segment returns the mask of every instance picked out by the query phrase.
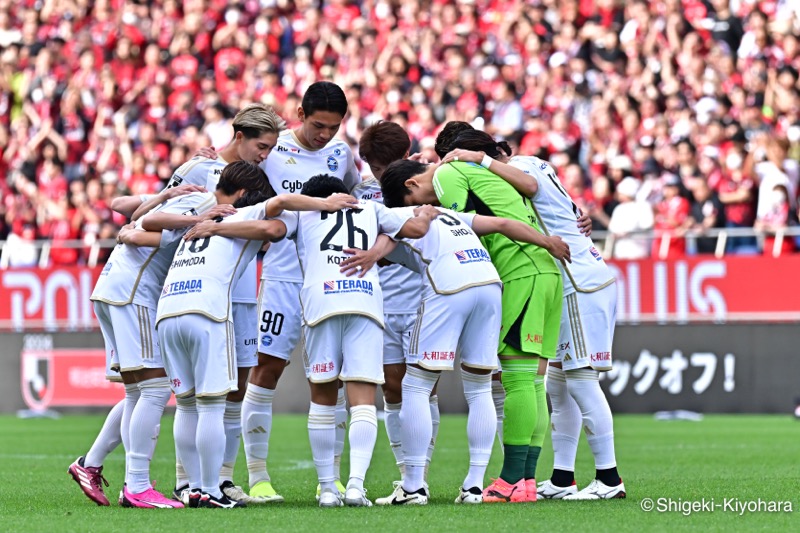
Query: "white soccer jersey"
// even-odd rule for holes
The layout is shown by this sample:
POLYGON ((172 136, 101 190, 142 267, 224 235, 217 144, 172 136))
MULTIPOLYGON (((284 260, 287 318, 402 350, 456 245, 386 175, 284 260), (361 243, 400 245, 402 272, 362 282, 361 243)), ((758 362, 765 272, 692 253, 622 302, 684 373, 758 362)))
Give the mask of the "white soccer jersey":
MULTIPOLYGON (((212 159, 196 156, 184 164, 176 170, 165 188, 170 188, 184 184, 190 184, 204 187, 210 192, 214 192, 217 187, 221 174, 228 162, 218 156, 217 159, 212 159)), ((232 295, 233 302, 253 304, 257 303, 257 262, 255 258, 248 266, 246 272, 234 287, 232 295)))
POLYGON ((565 296, 574 292, 594 292, 612 283, 616 280, 589 236, 582 235, 575 222, 580 215, 580 211, 570 198, 560 183, 554 170, 546 161, 533 156, 514 156, 508 163, 537 179, 538 190, 532 201, 543 231, 547 235, 555 235, 560 237, 569 245, 572 263, 557 262, 562 273, 565 296))
MULTIPOLYGON (((384 314, 404 314, 415 313, 419 307, 422 290, 422 280, 418 272, 413 271, 400 265, 390 265, 379 269, 379 276, 384 298, 384 314)), ((359 200, 371 200, 383 204, 383 197, 380 184, 375 178, 363 181, 352 190, 351 194, 359 200)))
MULTIPOLYGON (((405 246, 399 246, 386 258, 412 270, 425 272, 424 280, 423 301, 436 294, 452 294, 475 286, 502 283, 488 253, 477 236, 471 229, 474 214, 454 212, 448 209, 437 208, 443 213, 433 221, 427 234, 419 239, 404 239, 400 242, 405 246)), ((413 216, 413 206, 399 210, 409 216, 413 216)))
MULTIPOLYGON (((263 242, 217 236, 183 242, 175 253, 165 280, 158 304, 156 322, 168 317, 189 314, 200 314, 218 322, 232 320, 232 287, 245 272, 249 264, 256 256, 263 242)), ((266 201, 252 206, 241 208, 234 214, 223 219, 221 223, 265 219, 266 201)))
MULTIPOLYGON (((90 299, 114 305, 124 305, 132 303, 153 308, 157 304, 164 280, 176 249, 185 230, 164 230, 161 235, 161 242, 159 248, 130 246, 121 243, 113 250, 100 276, 90 299)), ((164 202, 139 219, 135 225, 136 229, 143 231, 142 220, 152 213, 157 212, 192 215, 203 214, 217 204, 214 193, 190 193, 164 202)))
MULTIPOLYGON (((356 167, 353 155, 347 144, 335 138, 320 150, 313 150, 300 143, 292 130, 285 130, 279 136, 275 147, 261 167, 266 173, 273 188, 277 194, 288 193, 300 193, 305 182, 315 175, 326 174, 342 179, 348 191, 362 180, 356 167)), ((295 249, 292 243, 285 240, 270 245, 264 257, 261 278, 301 283, 303 279, 295 249)))
POLYGON ((295 240, 304 278, 300 296, 305 323, 311 327, 332 316, 346 314, 358 314, 367 316, 383 326, 383 295, 376 269, 371 269, 362 278, 346 276, 340 272, 340 263, 348 256, 342 252, 343 248, 370 249, 381 232, 393 237, 413 214, 407 214, 387 208, 375 202, 361 200, 361 209, 347 209, 332 213, 313 211, 299 213, 295 212, 286 212, 279 217, 287 226, 287 237, 295 240))

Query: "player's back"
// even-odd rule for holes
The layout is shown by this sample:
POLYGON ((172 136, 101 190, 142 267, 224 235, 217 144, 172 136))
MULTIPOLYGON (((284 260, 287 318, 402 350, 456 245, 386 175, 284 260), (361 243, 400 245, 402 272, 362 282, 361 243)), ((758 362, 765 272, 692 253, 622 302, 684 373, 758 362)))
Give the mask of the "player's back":
POLYGON ((562 186, 554 170, 547 162, 535 157, 515 156, 508 162, 536 179, 538 186, 537 194, 532 199, 534 209, 538 216, 544 234, 560 236, 569 246, 571 254, 571 264, 558 263, 564 278, 564 294, 569 294, 575 290, 587 292, 599 289, 613 282, 614 277, 590 238, 581 233, 577 225, 577 220, 581 215, 580 209, 576 206, 562 186))
POLYGON ((215 191, 223 169, 228 163, 220 157, 213 159, 201 156, 195 156, 175 170, 166 187, 170 188, 186 184, 195 185, 204 187, 210 192, 215 191))
MULTIPOLYGON (((456 211, 469 212, 487 216, 501 217, 522 222, 540 231, 530 199, 524 197, 504 180, 477 164, 462 162, 455 162, 439 167, 434 175, 433 184, 439 198, 448 198, 447 191, 455 189, 467 191, 465 195, 459 195, 463 203, 447 203, 442 200, 442 206, 456 211)), ((555 262, 546 250, 532 244, 513 241, 500 234, 490 234, 481 238, 504 282, 543 273, 560 273, 555 262)))
MULTIPOLYGON (((342 179, 349 191, 360 181, 360 175, 355 167, 353 155, 346 143, 337 139, 332 140, 324 147, 318 150, 312 150, 300 143, 292 130, 285 130, 279 136, 275 147, 260 168, 265 170, 272 187, 277 194, 292 193, 300 193, 305 182, 315 175, 326 174, 342 179)), ((264 258, 264 267, 262 277, 280 281, 301 282, 302 278, 296 254, 291 243, 284 240, 271 244, 264 258)))
MULTIPOLYGON (((232 289, 255 257, 263 243, 244 239, 213 236, 189 241, 182 240, 180 246, 176 251, 169 268, 159 300, 157 320, 172 316, 193 313, 202 314, 213 320, 221 322, 231 318, 232 289)), ((222 220, 221 224, 240 221, 265 219, 266 201, 252 206, 241 208, 234 214, 222 220)))
MULTIPOLYGON (((429 298, 436 294, 451 294, 462 291, 471 287, 501 282, 490 256, 477 236, 471 228, 472 221, 475 215, 439 208, 442 214, 433 221, 427 234, 418 239, 405 239, 401 241, 403 247, 398 247, 388 258, 414 270, 425 271, 423 299, 429 298)), ((413 214, 413 207, 407 207, 409 217, 413 214)))

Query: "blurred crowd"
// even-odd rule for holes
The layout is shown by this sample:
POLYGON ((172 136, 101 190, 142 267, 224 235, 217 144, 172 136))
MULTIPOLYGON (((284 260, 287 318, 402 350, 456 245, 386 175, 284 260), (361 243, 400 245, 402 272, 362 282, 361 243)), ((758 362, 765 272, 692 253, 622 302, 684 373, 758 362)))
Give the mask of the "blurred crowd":
MULTIPOLYGON (((351 107, 340 133, 355 149, 362 129, 380 118, 399 122, 413 138, 412 148, 434 162, 433 141, 443 122, 454 120, 473 122, 522 153, 549 158, 576 203, 593 217, 596 227, 619 233, 617 256, 642 258, 661 245, 635 237, 637 231, 652 229, 675 236, 662 251, 677 256, 687 252, 683 233, 694 228, 754 227, 769 235, 796 223, 800 149, 800 2, 793 0, 432 0, 416 2, 393 0, 0 0, 0 239, 51 239, 53 263, 72 264, 86 259, 84 250, 58 248, 60 240, 81 239, 87 244, 112 236, 124 220, 109 210, 111 199, 122 194, 155 192, 199 146, 223 147, 231 138, 230 119, 241 106, 254 100, 270 104, 293 126, 304 89, 319 78, 334 81, 345 89, 351 107)), ((757 253, 762 245, 749 237, 728 238, 729 252, 757 253)), ((696 252, 714 251, 714 240, 697 242, 696 252)), ((794 239, 783 239, 782 250, 794 249, 794 239)))

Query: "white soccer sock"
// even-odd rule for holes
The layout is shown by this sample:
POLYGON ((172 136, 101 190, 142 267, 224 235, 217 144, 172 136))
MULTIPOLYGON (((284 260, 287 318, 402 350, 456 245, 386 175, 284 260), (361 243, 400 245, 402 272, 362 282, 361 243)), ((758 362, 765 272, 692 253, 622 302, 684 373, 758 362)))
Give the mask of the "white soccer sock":
POLYGON ((574 472, 576 455, 579 441, 581 426, 581 415, 577 404, 568 391, 565 372, 560 368, 549 366, 547 370, 546 387, 552 404, 551 425, 551 436, 554 453, 554 469, 574 472))
MULTIPOLYGON (((136 383, 131 384, 125 384, 125 394, 123 411, 121 421, 121 429, 120 427, 121 438, 126 455, 131 446, 130 439, 130 422, 135 407, 140 397, 140 392, 136 383)), ((127 473, 128 464, 126 459, 126 477, 127 473)))
POLYGON ((262 387, 249 383, 248 384, 242 406, 242 433, 249 477, 249 484, 251 488, 260 481, 270 481, 266 463, 269 449, 269 440, 272 423, 272 409, 275 390, 262 387))
POLYGON ((502 449, 503 442, 503 428, 504 412, 505 392, 501 380, 492 380, 491 385, 491 394, 496 414, 496 433, 502 449))
POLYGON ((94 442, 84 458, 84 467, 100 467, 107 456, 122 442, 121 437, 121 423, 125 400, 123 399, 114 406, 108 414, 103 425, 94 442))
POLYGON ((393 404, 388 402, 384 399, 384 415, 385 428, 396 463, 400 471, 402 479, 404 472, 404 458, 402 444, 402 440, 400 418, 400 412, 402 403, 393 404))
POLYGON ((335 421, 336 406, 325 406, 311 402, 309 410, 308 425, 309 439, 311 447, 313 460, 316 468, 320 485, 322 489, 336 490, 335 482, 336 478, 334 471, 335 421))
POLYGON ((616 467, 614 444, 613 421, 611 411, 606 398, 599 384, 599 373, 591 369, 579 369, 566 372, 567 376, 566 384, 570 394, 579 406, 583 424, 589 446, 594 456, 596 469, 601 470, 616 467))
POLYGON ((338 389, 337 398, 335 420, 336 428, 334 454, 334 472, 337 480, 340 480, 340 468, 341 458, 344 450, 345 438, 347 431, 347 422, 348 414, 346 404, 344 387, 338 389))
POLYGON ((224 426, 226 443, 222 468, 220 472, 220 482, 228 481, 232 481, 234 469, 240 446, 242 430, 242 402, 236 402, 226 401, 224 417, 224 426))
POLYGON ((200 489, 201 485, 200 462, 196 444, 198 414, 195 396, 187 398, 176 398, 176 412, 173 429, 173 433, 176 449, 176 458, 181 466, 179 470, 176 466, 177 482, 177 487, 181 487, 186 483, 182 482, 180 470, 184 471, 188 485, 193 489, 200 489))
POLYGON ((402 427, 401 431, 405 465, 405 474, 402 485, 407 492, 415 492, 424 486, 424 471, 427 460, 427 450, 432 437, 432 425, 430 403, 430 394, 438 378, 438 374, 409 366, 402 383, 402 394, 403 400, 400 417, 402 427))
POLYGON ((431 415, 432 427, 432 435, 428 447, 426 458, 426 462, 424 474, 424 478, 427 482, 429 468, 434 450, 440 424, 440 415, 438 399, 438 395, 433 395, 429 397, 429 407, 431 415))
POLYGON ((377 413, 374 405, 359 405, 351 407, 350 412, 349 438, 350 448, 350 477, 346 488, 356 487, 362 490, 366 473, 371 461, 377 437, 377 413))
POLYGON ((467 372, 462 368, 461 374, 465 397, 468 405, 467 433, 469 445, 470 460, 468 473, 462 486, 467 489, 474 487, 484 489, 484 477, 491 454, 496 428, 496 413, 492 399, 491 374, 480 375, 467 372))
POLYGON ((168 377, 159 377, 143 381, 138 383, 140 397, 134 409, 130 423, 130 448, 126 453, 127 474, 126 479, 128 491, 135 494, 140 493, 150 488, 150 464, 155 448, 160 430, 160 422, 166 405, 171 395, 168 377))
POLYGON ((224 427, 225 397, 221 396, 197 397, 198 425, 197 423, 196 446, 199 454, 201 477, 201 487, 203 492, 218 498, 222 496, 219 486, 220 482, 219 474, 221 469, 225 450, 225 434, 224 427))

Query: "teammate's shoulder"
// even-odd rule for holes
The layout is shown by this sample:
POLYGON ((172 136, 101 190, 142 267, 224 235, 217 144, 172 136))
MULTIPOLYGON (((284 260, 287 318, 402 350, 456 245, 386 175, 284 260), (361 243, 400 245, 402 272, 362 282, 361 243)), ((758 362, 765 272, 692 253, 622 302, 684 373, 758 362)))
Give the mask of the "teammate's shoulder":
POLYGON ((373 177, 362 181, 355 185, 351 190, 351 194, 355 196, 360 193, 363 193, 377 189, 380 190, 380 183, 373 177))
POLYGON ((183 174, 187 173, 196 167, 200 167, 206 165, 210 162, 216 161, 209 158, 202 156, 197 155, 193 157, 189 160, 182 164, 176 171, 176 173, 183 174))

